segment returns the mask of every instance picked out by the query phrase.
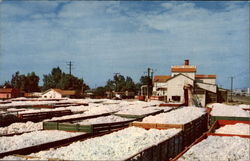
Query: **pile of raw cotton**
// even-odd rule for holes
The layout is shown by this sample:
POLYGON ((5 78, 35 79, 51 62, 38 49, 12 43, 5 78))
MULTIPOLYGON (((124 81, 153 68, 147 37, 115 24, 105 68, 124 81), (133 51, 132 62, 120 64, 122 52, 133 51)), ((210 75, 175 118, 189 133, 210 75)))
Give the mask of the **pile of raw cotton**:
POLYGON ((30 156, 34 156, 42 158, 54 158, 66 160, 120 160, 125 159, 130 156, 139 152, 146 148, 156 144, 171 137, 175 135, 181 131, 180 129, 175 129, 161 130, 153 129, 147 130, 140 128, 134 127, 130 127, 123 130, 99 137, 94 138, 83 141, 79 141, 71 144, 68 146, 55 149, 51 149, 48 151, 42 151, 38 153, 31 154, 30 156))
POLYGON ((0 135, 11 134, 20 133, 34 131, 41 130, 43 126, 42 123, 43 122, 34 123, 30 121, 29 121, 25 123, 14 123, 6 127, 4 127, 0 128, 0 135))
POLYGON ((228 134, 244 135, 250 135, 250 124, 236 123, 238 124, 230 125, 226 125, 216 130, 215 133, 228 134))
POLYGON ((158 111, 160 111, 159 109, 152 107, 148 108, 150 107, 144 108, 146 107, 142 108, 144 107, 134 107, 130 108, 124 109, 116 113, 119 114, 134 115, 143 115, 151 113, 158 111))
POLYGON ((36 131, 28 133, 25 133, 21 135, 17 135, 5 137, 0 137, 0 153, 9 151, 23 148, 41 144, 50 142, 54 141, 68 138, 82 134, 84 133, 74 133, 62 131, 54 130, 46 130, 44 131, 36 131))
POLYGON ((193 160, 200 161, 222 161, 226 160, 235 161, 249 161, 250 154, 249 153, 250 149, 249 143, 250 145, 249 138, 233 137, 210 136, 208 136, 208 137, 208 138, 195 145, 184 154, 178 161, 195 161, 193 160))
POLYGON ((43 121, 54 121, 61 120, 70 119, 84 117, 87 115, 84 113, 79 113, 81 114, 76 114, 63 116, 59 117, 54 117, 51 119, 47 119, 43 121))
POLYGON ((204 114, 205 114, 205 110, 204 108, 190 107, 182 107, 184 108, 177 109, 167 113, 163 113, 157 114, 159 115, 145 117, 142 122, 147 123, 151 123, 168 124, 184 124, 194 120, 200 117, 204 114))
POLYGON ((57 103, 57 101, 13 101, 10 103, 4 104, 0 104, 0 108, 2 107, 17 106, 26 106, 30 105, 28 106, 37 105, 47 105, 55 103, 57 103))
POLYGON ((90 119, 85 120, 77 122, 74 122, 81 125, 97 124, 108 123, 112 123, 125 121, 132 120, 130 119, 121 117, 112 115, 109 116, 101 117, 90 119))
POLYGON ((244 110, 240 107, 238 106, 234 106, 222 104, 217 103, 215 104, 210 105, 211 109, 212 107, 211 115, 214 116, 224 116, 241 117, 250 117, 249 112, 248 112, 244 110))

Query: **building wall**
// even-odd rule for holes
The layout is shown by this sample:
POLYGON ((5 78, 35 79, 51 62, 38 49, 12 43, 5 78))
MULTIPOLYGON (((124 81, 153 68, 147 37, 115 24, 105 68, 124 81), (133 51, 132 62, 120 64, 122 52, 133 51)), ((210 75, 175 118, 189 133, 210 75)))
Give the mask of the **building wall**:
POLYGON ((228 98, 228 91, 224 90, 218 89, 217 98, 217 102, 221 103, 226 102, 227 102, 228 98))
POLYGON ((167 90, 160 90, 156 91, 153 91, 153 95, 156 96, 167 96, 167 90))
POLYGON ((168 82, 154 82, 153 91, 153 95, 156 96, 166 96, 167 94, 166 90, 162 91, 164 90, 158 90, 156 89, 166 87, 167 83, 168 82))
POLYGON ((216 103, 217 101, 217 93, 213 93, 213 92, 206 91, 206 104, 211 103, 216 103))
POLYGON ((200 81, 204 83, 215 84, 216 84, 216 79, 214 78, 198 78, 200 79, 196 78, 197 81, 200 81))
POLYGON ((202 107, 205 107, 206 103, 206 97, 205 93, 203 94, 195 94, 198 98, 199 102, 201 103, 202 107))
POLYGON ((171 74, 172 77, 181 73, 181 74, 185 75, 194 80, 195 78, 195 72, 172 72, 172 76, 171 74))
POLYGON ((166 85, 166 82, 154 82, 154 88, 162 87, 162 86, 166 85))
POLYGON ((0 93, 0 99, 11 98, 11 94, 9 93, 0 93))
POLYGON ((201 88, 205 89, 214 93, 218 92, 217 91, 217 86, 215 85, 206 84, 200 83, 197 82, 196 85, 201 88))
POLYGON ((62 95, 59 93, 53 90, 51 90, 46 93, 42 95, 42 98, 62 98, 62 95))
POLYGON ((180 75, 172 79, 167 82, 167 94, 168 100, 169 98, 172 102, 172 97, 175 96, 179 96, 181 97, 180 102, 184 102, 185 101, 184 98, 184 91, 183 87, 188 84, 193 85, 193 80, 190 79, 182 75, 180 75))

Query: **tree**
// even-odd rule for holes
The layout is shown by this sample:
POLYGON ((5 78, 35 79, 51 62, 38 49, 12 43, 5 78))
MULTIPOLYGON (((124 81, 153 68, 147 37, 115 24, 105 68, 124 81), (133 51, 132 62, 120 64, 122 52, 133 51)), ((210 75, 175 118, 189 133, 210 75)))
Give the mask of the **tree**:
POLYGON ((136 89, 136 86, 131 77, 126 77, 125 86, 125 90, 127 91, 134 92, 138 91, 136 89))
POLYGON ((140 91, 142 85, 149 85, 149 93, 152 93, 153 87, 152 82, 152 78, 151 78, 147 76, 141 76, 140 81, 140 82, 136 84, 136 90, 139 91, 140 91))
POLYGON ((55 68, 53 68, 51 72, 51 74, 54 86, 57 86, 61 79, 63 75, 63 73, 59 67, 55 68))
POLYGON ((126 80, 124 76, 120 75, 118 75, 118 74, 113 77, 113 80, 108 79, 106 86, 105 85, 106 90, 111 91, 121 92, 130 91, 136 91, 136 86, 131 77, 126 77, 126 80))
POLYGON ((62 72, 60 68, 58 67, 54 68, 53 68, 50 74, 46 75, 44 75, 43 82, 44 82, 43 89, 44 90, 46 90, 52 88, 58 88, 66 90, 75 90, 80 93, 82 93, 86 90, 89 89, 89 86, 84 83, 83 79, 80 79, 72 75, 62 72))
POLYGON ((141 76, 140 80, 140 84, 143 85, 147 85, 152 83, 152 79, 150 77, 146 76, 141 76))
POLYGON ((26 92, 31 92, 40 91, 38 84, 39 84, 39 78, 35 73, 35 72, 28 73, 27 75, 22 74, 21 76, 18 70, 16 73, 12 75, 12 78, 10 84, 13 88, 16 88, 26 92))
POLYGON ((109 79, 106 84, 105 89, 109 91, 114 91, 115 89, 115 85, 114 81, 109 79))
POLYGON ((16 73, 12 75, 12 77, 11 82, 10 82, 12 87, 15 88, 16 88, 20 89, 22 81, 21 83, 21 76, 19 75, 19 71, 16 72, 16 73))
POLYGON ((58 67, 54 68, 53 68, 50 74, 46 75, 44 75, 43 82, 44 82, 43 89, 46 90, 52 88, 60 88, 62 85, 60 81, 61 81, 63 73, 62 72, 60 68, 58 67))
POLYGON ((117 92, 121 92, 125 91, 125 87, 124 89, 126 83, 125 78, 124 76, 120 75, 116 74, 118 75, 115 75, 113 79, 114 80, 115 88, 116 93, 117 92))
POLYGON ((106 96, 106 90, 108 90, 104 87, 100 87, 102 86, 98 87, 94 90, 94 94, 95 96, 99 96, 103 97, 106 96))
POLYGON ((10 82, 11 81, 4 81, 6 82, 2 85, 2 89, 3 87, 8 88, 13 88, 13 87, 10 82))
POLYGON ((39 83, 40 78, 34 73, 36 72, 30 72, 32 73, 28 73, 25 79, 25 90, 28 92, 33 92, 40 91, 40 89, 38 85, 39 83))

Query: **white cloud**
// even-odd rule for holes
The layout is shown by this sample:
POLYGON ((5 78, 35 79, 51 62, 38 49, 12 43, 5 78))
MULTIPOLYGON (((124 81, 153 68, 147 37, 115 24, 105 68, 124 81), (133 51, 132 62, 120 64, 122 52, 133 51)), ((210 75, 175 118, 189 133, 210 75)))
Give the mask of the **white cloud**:
POLYGON ((108 6, 111 6, 115 4, 115 5, 120 2, 108 2, 96 1, 82 2, 80 3, 76 1, 77 2, 72 2, 64 6, 61 10, 59 14, 59 17, 66 18, 83 18, 86 16, 97 16, 104 13, 104 12, 108 6))

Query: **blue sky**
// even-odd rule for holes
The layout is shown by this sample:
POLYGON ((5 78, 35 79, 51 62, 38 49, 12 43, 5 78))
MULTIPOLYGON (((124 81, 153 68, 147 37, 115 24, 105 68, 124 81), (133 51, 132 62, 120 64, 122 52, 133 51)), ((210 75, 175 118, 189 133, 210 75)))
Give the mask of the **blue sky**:
POLYGON ((197 74, 216 74, 218 84, 225 88, 230 88, 230 76, 235 76, 234 83, 235 88, 242 88, 249 87, 249 2, 197 2, 193 1, 187 2, 141 1, 135 2, 103 1, 38 1, 1 1, 0 6, 0 85, 6 80, 10 80, 13 73, 19 71, 23 74, 34 71, 39 75, 42 83, 43 74, 48 74, 53 67, 59 66, 64 72, 68 72, 66 62, 73 61, 74 67, 72 73, 81 78, 92 87, 104 85, 108 79, 112 78, 114 73, 118 72, 123 75, 132 77, 136 83, 149 66, 154 69, 156 75, 169 75, 171 65, 181 65, 184 59, 190 59, 190 63, 197 66, 197 74))

